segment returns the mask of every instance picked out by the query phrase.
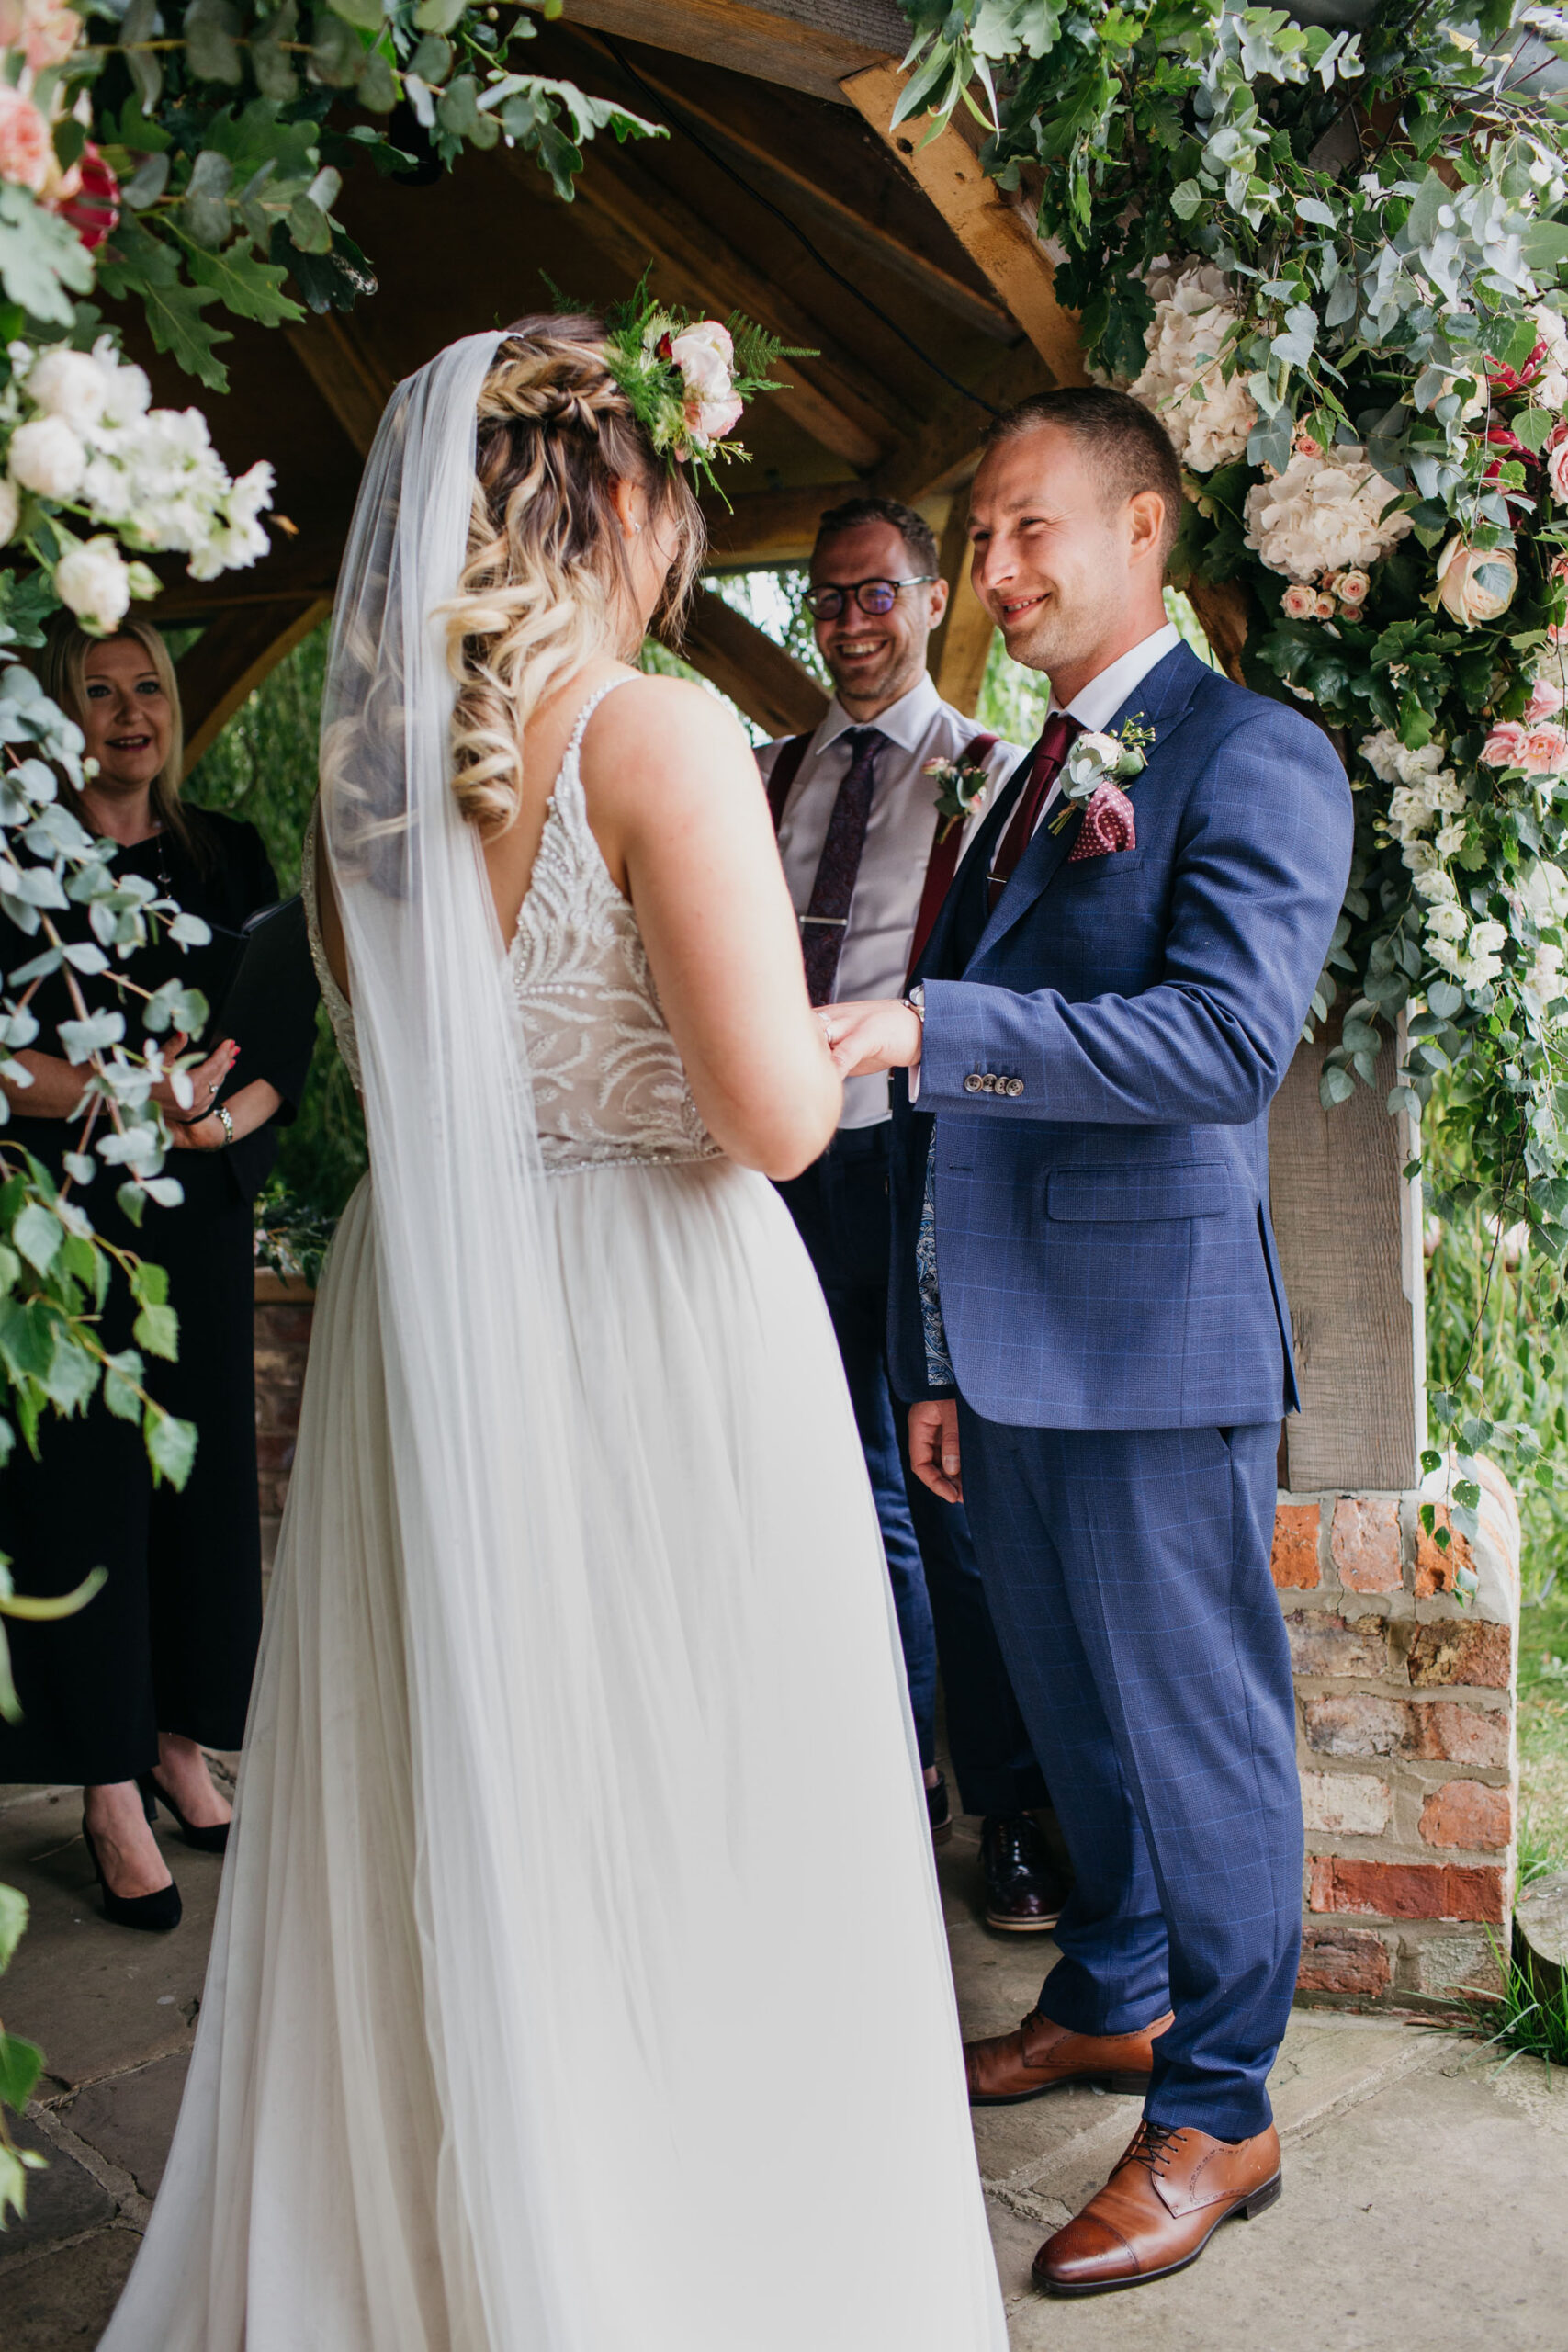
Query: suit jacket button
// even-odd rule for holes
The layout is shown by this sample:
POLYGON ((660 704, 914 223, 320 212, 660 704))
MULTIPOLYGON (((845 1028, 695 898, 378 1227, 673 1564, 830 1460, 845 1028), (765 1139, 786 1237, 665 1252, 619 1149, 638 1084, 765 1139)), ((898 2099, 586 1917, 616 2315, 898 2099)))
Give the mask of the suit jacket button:
POLYGON ((981 1091, 983 1082, 978 1073, 971 1072, 964 1079, 964 1091, 972 1094, 981 1091))
POLYGON ((981 1091, 987 1092, 995 1092, 998 1082, 996 1075, 987 1071, 982 1074, 980 1081, 981 1091))
POLYGON ((1006 1091, 1009 1096, 1014 1098, 1021 1096, 1024 1091, 1024 1081, 1020 1078, 1015 1076, 1006 1080, 1006 1091))

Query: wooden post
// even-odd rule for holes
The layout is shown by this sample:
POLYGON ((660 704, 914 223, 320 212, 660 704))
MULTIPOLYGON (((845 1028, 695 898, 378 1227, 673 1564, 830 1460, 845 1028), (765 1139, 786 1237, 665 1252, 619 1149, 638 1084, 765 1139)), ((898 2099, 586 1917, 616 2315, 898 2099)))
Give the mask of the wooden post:
POLYGON ((1424 1279, 1421 1180, 1403 1175, 1418 1148, 1410 1120, 1384 1108, 1404 1047, 1403 1023, 1399 1038, 1386 1042, 1371 1089, 1359 1083, 1351 1101, 1325 1111, 1317 1088, 1332 1031, 1297 1051, 1274 1105, 1270 1124, 1271 1207, 1292 1322, 1302 1413, 1285 1421, 1286 1485, 1296 1493, 1337 1489, 1407 1490, 1420 1481, 1416 1455, 1426 1441, 1424 1279))
POLYGON ((928 661, 931 674, 943 699, 965 715, 973 717, 984 680, 995 628, 971 585, 966 490, 960 490, 952 499, 940 546, 939 567, 949 586, 949 605, 943 621, 931 639, 928 661))

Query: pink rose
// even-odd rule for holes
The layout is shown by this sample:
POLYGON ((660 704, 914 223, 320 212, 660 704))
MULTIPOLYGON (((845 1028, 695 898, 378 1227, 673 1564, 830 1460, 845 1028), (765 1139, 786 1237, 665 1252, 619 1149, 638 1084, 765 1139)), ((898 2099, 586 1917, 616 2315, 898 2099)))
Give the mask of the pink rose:
POLYGON ((81 30, 81 17, 50 0, 0 0, 0 47, 22 50, 28 68, 35 74, 63 62, 74 48, 81 30))
POLYGON ((1315 616, 1317 603, 1316 591, 1309 584, 1297 582, 1287 586, 1280 598, 1281 606, 1287 616, 1294 620, 1303 620, 1315 616))
POLYGON ((1549 449, 1546 460, 1548 477, 1553 495, 1559 503, 1568 503, 1568 435, 1549 449))
POLYGON ((1529 775, 1562 775, 1568 769, 1568 734, 1560 725, 1541 724, 1529 729, 1526 732, 1518 763, 1529 775))
POLYGON ((1552 716, 1562 709, 1566 697, 1562 684, 1548 677, 1539 675, 1533 683, 1530 698, 1523 718, 1527 726, 1552 716))
POLYGON ((1328 584, 1345 606, 1354 609, 1363 604, 1370 592, 1371 582, 1369 575, 1359 568, 1339 572, 1328 584))
POLYGON ((1295 454, 1321 459, 1325 454, 1323 445, 1304 429, 1297 432, 1292 440, 1292 449, 1295 454))
POLYGON ((688 431, 695 438, 710 443, 723 437, 731 431, 743 413, 743 403, 739 398, 732 396, 727 399, 709 401, 687 400, 682 408, 688 431))
POLYGON ((712 320, 696 322, 671 337, 669 356, 682 375, 688 398, 705 400, 716 405, 729 398, 733 359, 733 343, 728 330, 719 322, 712 320))
POLYGON ((1549 625, 1546 633, 1549 642, 1556 648, 1568 644, 1568 624, 1553 623, 1549 625))
POLYGON ((1524 752, 1528 735, 1527 728, 1520 721, 1506 721, 1496 726, 1487 737, 1480 755, 1483 762, 1496 768, 1517 768, 1524 765, 1524 752))
POLYGON ((48 125, 37 107, 16 87, 0 83, 0 179, 41 194, 54 166, 53 147, 48 125))

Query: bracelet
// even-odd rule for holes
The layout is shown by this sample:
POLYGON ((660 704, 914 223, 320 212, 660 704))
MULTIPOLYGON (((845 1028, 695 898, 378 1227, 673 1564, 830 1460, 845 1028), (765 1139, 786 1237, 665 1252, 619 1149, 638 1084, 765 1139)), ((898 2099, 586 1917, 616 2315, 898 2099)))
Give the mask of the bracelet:
POLYGON ((226 1142, 224 1148, 231 1147, 235 1140, 234 1127, 231 1113, 226 1104, 216 1104, 209 1115, 216 1116, 222 1124, 225 1133, 226 1142))

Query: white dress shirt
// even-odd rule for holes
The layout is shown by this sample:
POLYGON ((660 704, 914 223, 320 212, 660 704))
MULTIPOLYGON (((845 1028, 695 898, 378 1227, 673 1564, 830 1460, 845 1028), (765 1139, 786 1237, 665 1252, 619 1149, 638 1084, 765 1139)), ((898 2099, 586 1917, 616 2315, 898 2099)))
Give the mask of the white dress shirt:
MULTIPOLYGON (((976 722, 944 704, 929 675, 869 723, 852 719, 834 698, 815 733, 785 803, 778 844, 796 914, 807 910, 834 804, 851 762, 845 733, 861 724, 874 725, 888 741, 876 761, 873 801, 834 989, 835 1001, 901 996, 934 835, 938 784, 921 772, 926 760, 957 760, 980 729, 976 722)), ((887 1077, 880 1074, 846 1081, 841 1126, 865 1128, 889 1117, 887 1077)), ((997 789, 1022 756, 1019 747, 998 741, 985 761, 989 783, 965 822, 964 846, 997 789)), ((760 748, 757 758, 766 779, 785 738, 760 748)))
MULTIPOLYGON (((1179 631, 1168 621, 1099 673, 1066 707, 1066 714, 1079 721, 1086 731, 1104 730, 1149 672, 1181 642, 1179 631)), ((1060 775, 1052 786, 1041 808, 1034 830, 1043 821, 1061 794, 1060 775)), ((909 1074, 910 1102, 919 1101, 920 1070, 918 1063, 909 1074)), ((1047 714, 1061 707, 1053 693, 1047 714)), ((886 994, 903 993, 901 986, 886 994)), ((850 1086, 864 1082, 852 1080, 850 1086)))

